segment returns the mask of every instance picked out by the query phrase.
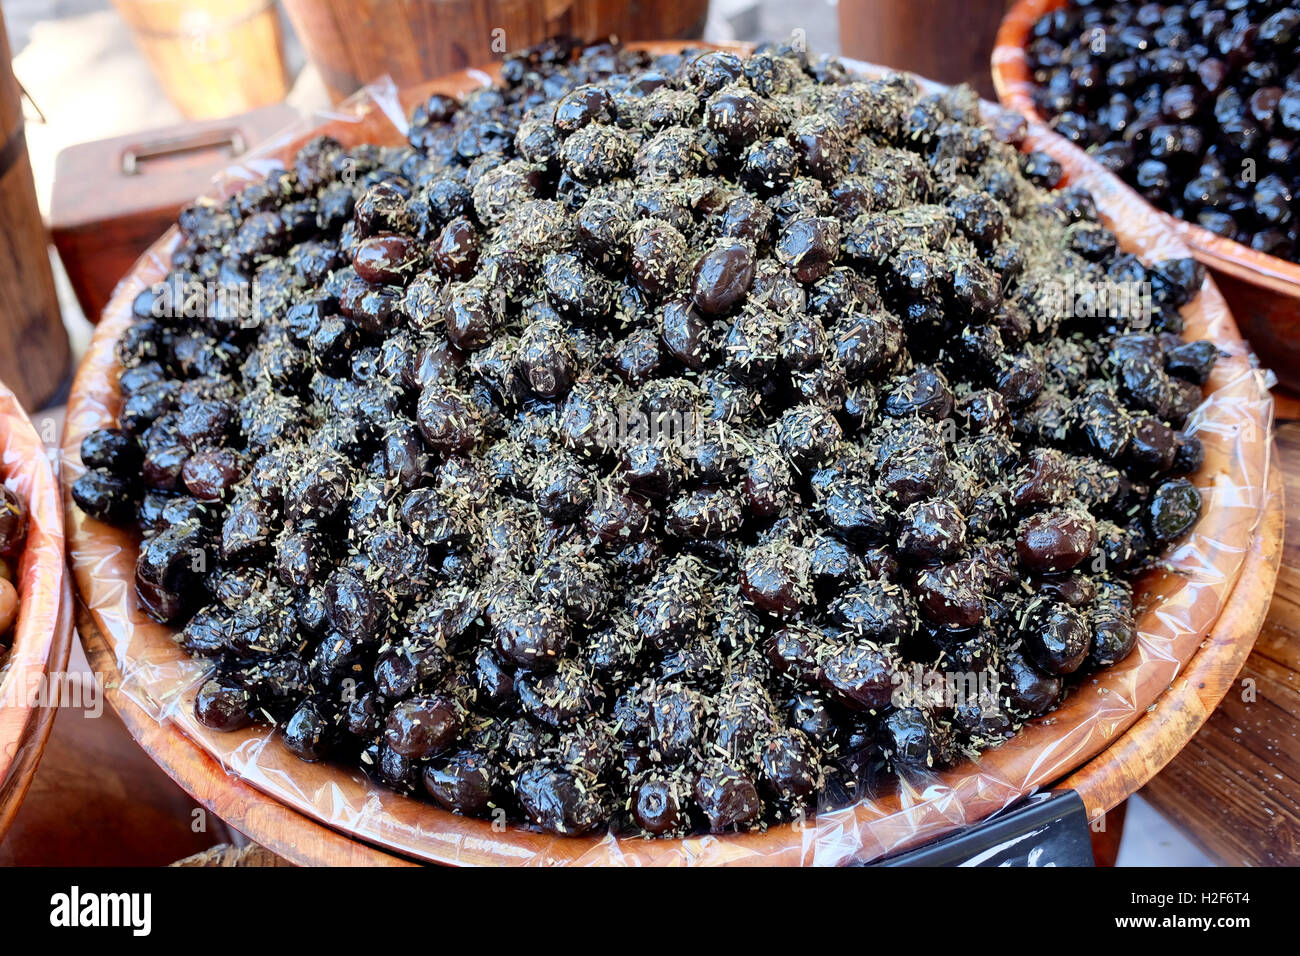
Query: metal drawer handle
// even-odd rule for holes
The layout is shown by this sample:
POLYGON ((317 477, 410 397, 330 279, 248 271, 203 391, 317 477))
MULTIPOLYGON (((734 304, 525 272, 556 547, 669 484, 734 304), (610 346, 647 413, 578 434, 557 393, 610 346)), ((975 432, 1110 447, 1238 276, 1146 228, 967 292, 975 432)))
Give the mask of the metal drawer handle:
POLYGON ((245 151, 246 143, 243 135, 238 129, 225 129, 197 133, 160 140, 128 148, 122 154, 122 172, 126 175, 136 175, 140 173, 142 163, 159 158, 204 150, 224 148, 228 150, 228 155, 234 157, 245 151))

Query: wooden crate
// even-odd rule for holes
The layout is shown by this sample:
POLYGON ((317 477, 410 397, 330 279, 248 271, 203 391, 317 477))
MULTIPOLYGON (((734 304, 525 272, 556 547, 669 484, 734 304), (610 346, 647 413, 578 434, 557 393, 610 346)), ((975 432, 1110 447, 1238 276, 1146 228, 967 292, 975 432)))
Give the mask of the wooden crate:
POLYGON ((139 256, 174 222, 181 207, 205 191, 212 176, 252 145, 265 141, 298 118, 295 110, 285 104, 275 104, 222 120, 189 123, 67 147, 57 157, 50 214, 50 231, 81 308, 88 319, 96 323, 117 282, 129 271, 139 256))

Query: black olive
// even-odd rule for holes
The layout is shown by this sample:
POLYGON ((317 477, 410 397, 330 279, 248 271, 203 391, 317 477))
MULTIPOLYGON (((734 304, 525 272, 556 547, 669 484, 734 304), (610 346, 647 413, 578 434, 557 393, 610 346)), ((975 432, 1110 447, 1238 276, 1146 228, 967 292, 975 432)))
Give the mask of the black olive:
POLYGON ((445 697, 413 697, 397 704, 387 718, 384 737, 388 747, 402 756, 414 759, 422 759, 443 751, 456 739, 460 728, 460 719, 454 703, 445 697))
POLYGON ((678 829, 684 821, 684 809, 682 805, 682 796, 672 782, 665 780, 648 780, 638 785, 634 796, 633 811, 637 824, 646 831, 657 836, 665 835, 678 829))
POLYGON ((302 702, 284 725, 282 739, 288 749, 301 759, 312 762, 322 759, 329 751, 332 743, 333 727, 321 702, 309 699, 302 702))
MULTIPOLYGON (((75 481, 72 488, 72 498, 84 512, 100 521, 117 522, 125 520, 132 515, 140 493, 130 481, 106 469, 97 468, 88 471, 75 481)), ((0 501, 0 554, 10 556, 19 549, 25 536, 27 511, 25 505, 6 487, 2 493, 4 501, 0 501)))
POLYGON ((546 832, 573 835, 586 833, 604 822, 606 815, 596 782, 568 772, 543 761, 537 761, 524 768, 514 780, 515 795, 528 818, 546 832))
POLYGON ((426 790, 444 809, 468 815, 475 815, 487 809, 491 801, 494 781, 491 762, 484 754, 466 750, 455 753, 441 762, 427 766, 423 772, 423 782, 426 790))
POLYGON ((1202 506, 1201 495, 1195 486, 1185 479, 1175 479, 1164 483, 1155 490, 1146 513, 1146 523, 1153 537, 1159 541, 1171 541, 1185 534, 1200 517, 1202 506))
POLYGON ((699 259, 694 268, 692 283, 692 293, 695 306, 705 315, 718 315, 729 311, 747 292, 754 276, 754 256, 752 248, 743 242, 731 242, 718 245, 699 259))
POLYGON ((222 731, 234 731, 246 726, 250 720, 251 697, 247 690, 242 686, 226 678, 214 677, 202 684, 196 696, 194 705, 196 718, 205 726, 222 731))
POLYGON ((1075 567, 1092 553, 1097 541, 1096 525, 1090 515, 1083 511, 1057 510, 1039 513, 1023 521, 1017 531, 1016 548, 1021 562, 1032 571, 1045 572, 1058 572, 1067 571, 1075 567))
POLYGON ((514 603, 495 616, 492 625, 494 646, 503 659, 525 670, 540 671, 554 668, 569 642, 569 629, 562 613, 550 605, 538 604, 514 603))
POLYGON ((731 826, 747 822, 758 816, 762 809, 762 802, 752 779, 737 769, 722 763, 712 763, 700 772, 694 787, 695 802, 708 819, 710 829, 715 832, 723 830, 731 826))
POLYGON ((1083 615, 1069 605, 1053 601, 1046 597, 1036 597, 1030 601, 1023 612, 1020 633, 1028 656, 1045 673, 1060 675, 1071 673, 1082 664, 1088 653, 1092 636, 1083 615))

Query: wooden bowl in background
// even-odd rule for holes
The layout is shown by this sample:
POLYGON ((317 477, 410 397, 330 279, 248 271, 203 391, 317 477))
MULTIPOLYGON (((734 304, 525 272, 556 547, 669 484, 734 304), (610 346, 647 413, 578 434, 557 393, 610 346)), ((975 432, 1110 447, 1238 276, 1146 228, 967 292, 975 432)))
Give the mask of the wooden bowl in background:
POLYGON ((73 606, 70 583, 65 569, 62 501, 49 459, 53 449, 42 442, 14 394, 0 383, 0 480, 27 503, 29 514, 26 544, 17 564, 15 582, 19 603, 12 644, 0 672, 0 840, 5 835, 28 789, 54 719, 72 640, 73 606))
MULTIPOLYGON (((137 538, 86 516, 65 496, 72 566, 84 604, 83 637, 92 661, 107 668, 125 664, 124 687, 109 695, 134 735, 181 785, 239 829, 276 852, 301 863, 406 858, 448 863, 807 864, 873 859, 932 839, 998 811, 1103 754, 1156 703, 1188 661, 1206 654, 1210 663, 1253 644, 1259 621, 1223 612, 1239 598, 1248 608, 1267 601, 1274 581, 1267 564, 1243 578, 1253 548, 1270 555, 1280 535, 1275 523, 1260 520, 1277 501, 1266 494, 1271 404, 1220 294, 1209 279, 1185 314, 1190 335, 1213 339, 1225 354, 1210 383, 1216 399, 1207 406, 1206 465, 1196 477, 1208 504, 1192 540, 1172 552, 1170 561, 1198 579, 1165 572, 1146 576, 1137 588, 1146 603, 1139 647, 1125 662, 1087 678, 1059 709, 998 748, 925 782, 924 788, 903 787, 843 810, 821 815, 804 827, 775 826, 762 833, 693 836, 682 840, 614 840, 608 836, 558 837, 457 816, 385 790, 342 766, 301 763, 260 727, 222 735, 197 724, 183 678, 198 671, 171 640, 171 630, 146 618, 132 587, 137 538), (1221 641, 1201 646, 1218 624, 1226 628, 1221 641), (1197 553, 1210 556, 1210 566, 1198 568, 1197 553)), ((119 408, 113 342, 128 324, 134 294, 166 275, 175 230, 158 242, 117 289, 74 384, 63 445, 65 491, 82 471, 77 448, 86 433, 113 421, 119 408)), ((1091 164, 1066 162, 1067 179, 1095 190, 1099 208, 1126 247, 1152 259, 1188 254, 1148 206, 1123 202, 1091 164)), ((337 118, 277 143, 276 155, 287 156, 311 135, 325 132, 347 143, 396 140, 397 132, 373 102, 350 121, 337 118)), ((457 94, 492 81, 491 71, 466 71, 401 93, 405 110, 434 91, 457 94)), ((1033 149, 1050 147, 1048 133, 1033 126, 1028 143, 1033 149)), ((1175 750, 1193 732, 1180 724, 1166 744, 1175 750)), ((656 52, 679 49, 681 44, 643 44, 656 52)))
MULTIPOLYGON (((1273 370, 1283 385, 1300 392, 1300 264, 1260 252, 1247 245, 1219 236, 1191 222, 1174 217, 1152 206, 1153 213, 1162 218, 1201 262, 1211 268, 1243 335, 1252 343, 1263 364, 1273 370)), ((1034 121, 1044 121, 1032 98, 1035 87, 1025 51, 1034 23, 1044 15, 1065 6, 1068 0, 1018 0, 1003 19, 992 59, 994 84, 1001 102, 1034 121)), ((1122 188, 1132 193, 1133 200, 1147 203, 1139 194, 1115 178, 1122 188)), ((1060 136, 1061 149, 1084 152, 1060 136)), ((1111 175, 1107 171, 1098 167, 1100 174, 1111 175)))

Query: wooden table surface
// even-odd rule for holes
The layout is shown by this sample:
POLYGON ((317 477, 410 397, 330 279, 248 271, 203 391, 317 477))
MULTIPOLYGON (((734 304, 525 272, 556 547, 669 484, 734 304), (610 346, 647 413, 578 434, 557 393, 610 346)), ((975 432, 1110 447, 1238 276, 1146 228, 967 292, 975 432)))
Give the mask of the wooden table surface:
POLYGON ((1256 645, 1236 683, 1203 729, 1141 793, 1166 817, 1213 858, 1227 865, 1300 865, 1300 398, 1278 395, 1276 448, 1284 479, 1287 519, 1283 557, 1273 600, 1256 645))

